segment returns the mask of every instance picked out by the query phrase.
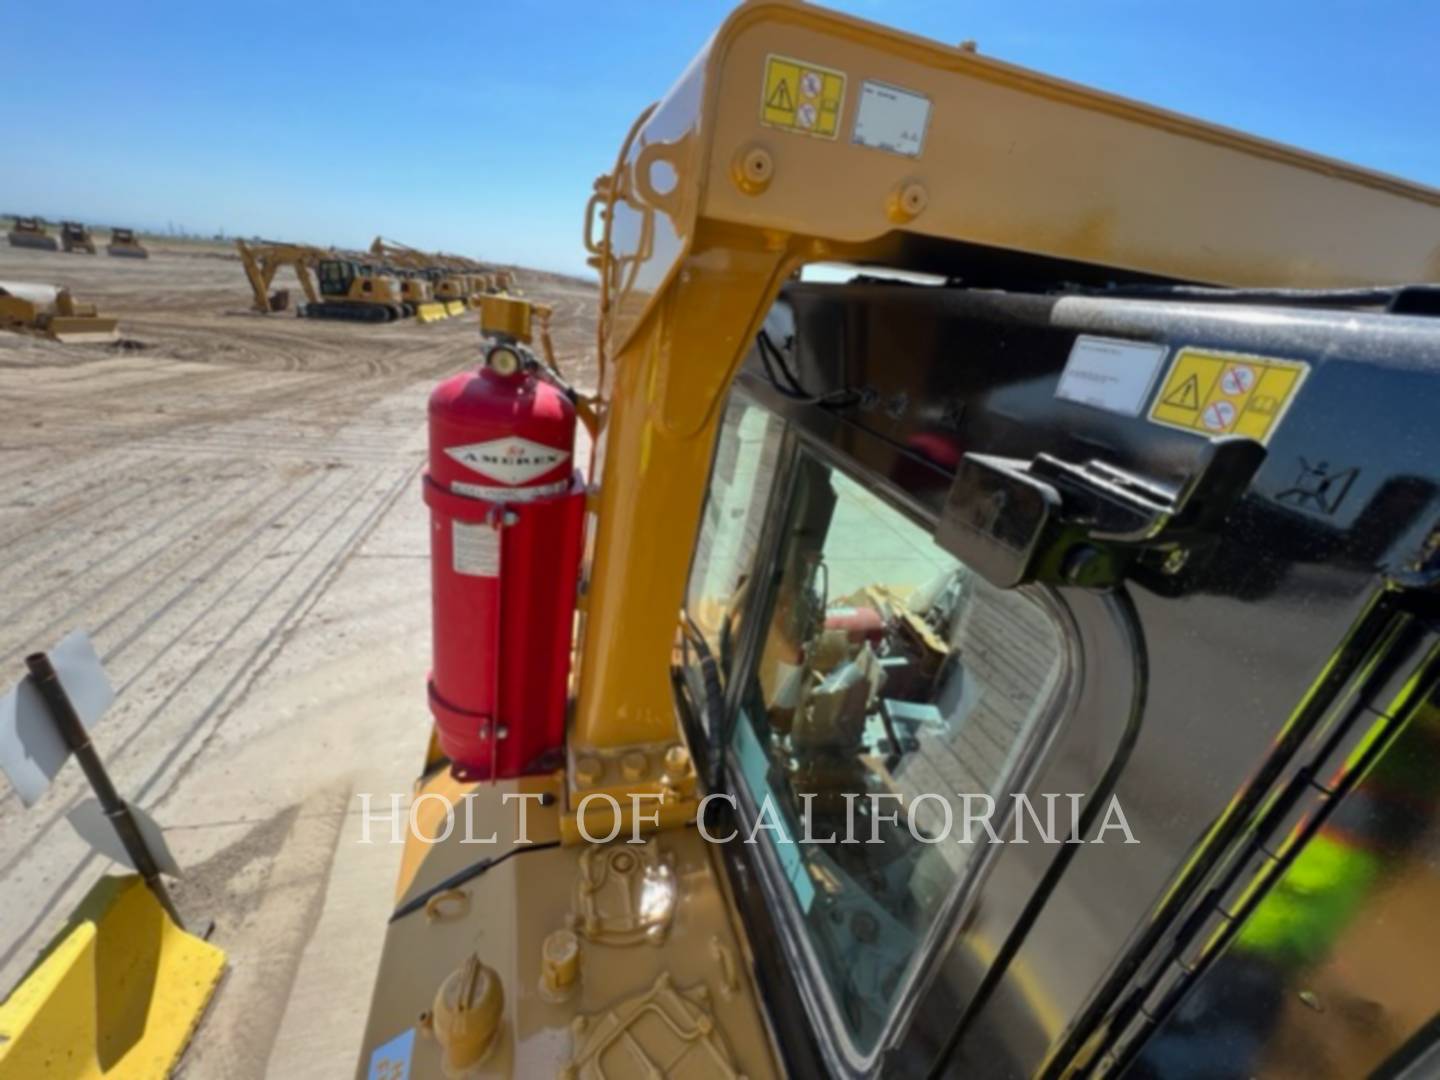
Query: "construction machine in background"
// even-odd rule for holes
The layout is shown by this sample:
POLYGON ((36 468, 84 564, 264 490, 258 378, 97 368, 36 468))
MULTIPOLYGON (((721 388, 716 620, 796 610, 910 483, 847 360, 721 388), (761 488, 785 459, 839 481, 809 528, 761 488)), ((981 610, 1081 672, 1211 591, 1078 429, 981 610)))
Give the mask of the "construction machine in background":
POLYGON ((149 257, 149 252, 141 243, 136 236, 134 230, 128 228, 112 227, 110 231, 110 237, 106 250, 110 256, 138 258, 145 259, 149 257))
POLYGON ((265 241, 248 242, 236 238, 235 245, 253 293, 252 309, 262 314, 288 310, 290 305, 289 289, 278 289, 272 292, 271 287, 280 270, 289 267, 304 293, 307 303, 320 303, 313 276, 313 268, 321 256, 320 250, 304 245, 265 241))
POLYGON ((16 247, 25 247, 53 251, 59 251, 59 244, 55 237, 49 235, 39 217, 27 217, 15 216, 14 226, 8 233, 9 245, 16 247))
POLYGON ((437 297, 447 301, 462 300, 469 307, 478 309, 482 296, 515 292, 513 273, 467 257, 443 252, 427 252, 377 236, 370 247, 371 252, 384 255, 388 258, 403 260, 404 264, 422 269, 436 282, 437 297))
POLYGON ((299 313, 307 317, 369 322, 390 322, 404 317, 405 311, 400 282, 393 274, 359 257, 345 255, 307 245, 264 241, 248 242, 236 239, 236 247, 252 290, 254 311, 265 313, 285 310, 290 304, 287 290, 270 291, 276 275, 284 267, 290 267, 305 294, 306 301, 299 313))
POLYGON ((422 323, 430 323, 449 318, 452 313, 444 302, 437 297, 434 283, 428 274, 403 262, 388 258, 384 258, 377 262, 372 253, 364 253, 356 256, 369 270, 390 274, 398 283, 405 315, 414 317, 422 323))
POLYGON ((459 315, 469 308, 472 295, 485 291, 469 275, 459 272, 446 257, 424 252, 404 244, 377 235, 369 249, 372 254, 422 274, 431 284, 435 300, 444 306, 448 315, 459 315))
POLYGON ((360 1077, 1074 1077, 1434 1075, 1440 1010, 1440 650, 1440 321, 1435 320, 1440 193, 803 4, 764 0, 739 7, 662 101, 639 116, 588 207, 585 239, 600 279, 597 393, 586 399, 528 347, 532 309, 521 297, 483 300, 484 368, 446 379, 429 399, 434 661, 427 691, 435 729, 411 798, 390 825, 406 841, 357 1072, 360 1077), (574 468, 576 415, 592 428, 589 469, 574 468))
POLYGON ((66 344, 80 344, 115 341, 118 335, 116 318, 99 316, 94 305, 77 303, 67 288, 41 284, 0 282, 0 329, 41 336, 66 344))
POLYGON ((96 245, 88 227, 79 222, 65 221, 61 223, 61 242, 64 251, 68 253, 87 253, 93 255, 97 253, 96 245))
POLYGON ((422 323, 436 322, 450 317, 451 313, 446 304, 436 297, 433 280, 422 271, 401 267, 392 267, 391 270, 400 282, 402 296, 408 313, 422 323))
POLYGON ((328 254, 318 260, 315 269, 321 298, 318 303, 307 303, 304 309, 305 317, 342 319, 369 322, 390 322, 406 316, 400 280, 388 270, 352 257, 328 254))

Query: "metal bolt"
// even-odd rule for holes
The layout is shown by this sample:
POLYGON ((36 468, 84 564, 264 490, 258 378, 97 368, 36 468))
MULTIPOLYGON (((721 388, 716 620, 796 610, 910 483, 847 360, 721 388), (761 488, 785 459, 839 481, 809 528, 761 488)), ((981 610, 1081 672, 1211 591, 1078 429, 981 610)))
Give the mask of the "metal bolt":
POLYGON ((898 224, 909 222, 921 214, 928 207, 928 192, 924 185, 917 180, 904 182, 887 197, 886 213, 890 220, 898 224))
POLYGON ((679 745, 673 745, 666 751, 664 760, 666 773, 670 776, 676 778, 684 777, 690 766, 690 755, 684 747, 679 745))
POLYGON ((647 757, 643 752, 633 751, 624 755, 621 763, 622 773, 627 780, 633 781, 638 780, 644 776, 648 770, 649 764, 647 757))
POLYGON ((603 774, 603 766, 598 759, 591 757, 582 757, 575 760, 574 771, 575 778, 580 787, 589 787, 595 785, 600 779, 603 774))
POLYGON ((732 180, 741 191, 749 195, 758 195, 768 188, 774 174, 774 162, 770 153, 763 147, 754 144, 741 148, 732 161, 731 170, 732 180))

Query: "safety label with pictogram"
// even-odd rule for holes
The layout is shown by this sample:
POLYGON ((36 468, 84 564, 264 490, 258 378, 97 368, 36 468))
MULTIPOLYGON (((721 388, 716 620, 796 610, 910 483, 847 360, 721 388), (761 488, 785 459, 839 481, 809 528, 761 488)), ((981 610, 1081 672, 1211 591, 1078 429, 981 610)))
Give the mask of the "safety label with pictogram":
POLYGON ((1308 363, 1188 347, 1178 351, 1151 406, 1148 418, 1153 422, 1211 436, 1231 434, 1245 436, 1266 444, 1308 375, 1308 363))
POLYGON ((761 120, 765 125, 790 131, 830 139, 837 138, 847 79, 844 73, 792 58, 771 54, 766 60, 761 113, 761 120))

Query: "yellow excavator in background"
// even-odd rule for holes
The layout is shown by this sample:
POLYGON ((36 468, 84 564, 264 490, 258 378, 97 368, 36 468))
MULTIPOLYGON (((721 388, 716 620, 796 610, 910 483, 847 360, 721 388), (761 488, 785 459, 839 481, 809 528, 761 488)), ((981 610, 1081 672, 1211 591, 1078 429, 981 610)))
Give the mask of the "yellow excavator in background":
POLYGON ((371 322, 390 322, 404 317, 405 311, 400 282, 392 273, 376 267, 359 256, 347 256, 307 245, 263 241, 247 242, 237 239, 236 247, 252 290, 254 311, 265 313, 284 310, 289 304, 288 293, 283 290, 271 293, 271 286, 278 271, 287 266, 292 269, 306 297, 301 313, 306 317, 371 322))
POLYGON ((424 252, 401 243, 377 235, 369 250, 376 255, 421 273, 431 282, 436 300, 445 305, 448 315, 459 315, 470 307, 472 296, 485 292, 483 283, 477 283, 471 276, 459 272, 451 257, 424 252))
POLYGON ((371 254, 384 259, 391 264, 422 276, 429 283, 435 303, 442 305, 446 316, 459 315, 468 309, 468 282, 436 261, 433 256, 403 244, 376 236, 369 249, 371 254))
POLYGON ((646 1078, 1432 1075, 1437 1051, 1440 860, 1440 485, 1434 411, 1440 379, 1437 273, 1440 193, 801 3, 759 0, 734 12, 666 96, 638 117, 588 205, 584 237, 600 279, 597 393, 583 402, 596 450, 574 475, 560 377, 527 351, 530 320, 522 298, 485 298, 486 369, 449 379, 433 395, 428 505, 436 587, 434 733, 414 793, 357 1076, 646 1078))
POLYGON ((399 291, 402 313, 406 317, 414 317, 422 323, 436 322, 449 317, 449 312, 443 303, 437 301, 432 283, 428 278, 400 260, 377 255, 372 251, 337 250, 331 252, 331 257, 352 260, 362 275, 373 277, 383 275, 393 279, 399 291))

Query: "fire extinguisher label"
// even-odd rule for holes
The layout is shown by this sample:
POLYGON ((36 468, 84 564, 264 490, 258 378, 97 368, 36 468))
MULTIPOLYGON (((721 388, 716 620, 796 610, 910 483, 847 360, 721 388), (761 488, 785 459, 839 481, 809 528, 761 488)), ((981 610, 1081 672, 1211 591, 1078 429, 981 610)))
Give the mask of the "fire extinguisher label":
POLYGON ((506 437, 485 442, 446 448, 445 453, 454 460, 475 472, 506 485, 519 485, 551 471, 570 457, 569 451, 547 446, 521 437, 506 437))
POLYGON ((492 485, 482 485, 453 481, 450 486, 455 494, 488 501, 505 502, 525 502, 545 498, 564 493, 570 486, 569 478, 554 483, 521 488, 499 487, 492 485))
POLYGON ((498 529, 486 524, 471 524, 456 520, 452 522, 452 558, 454 573, 482 577, 498 577, 500 569, 500 533, 498 529))

